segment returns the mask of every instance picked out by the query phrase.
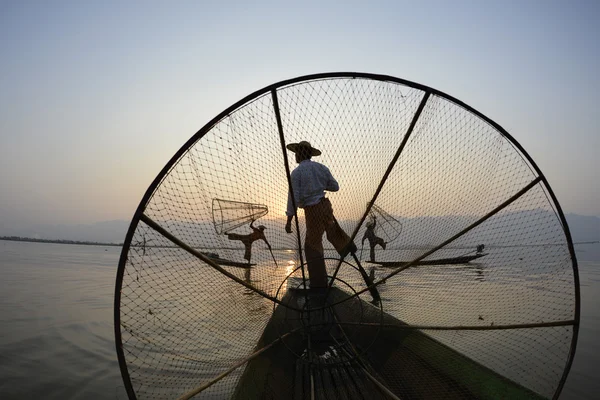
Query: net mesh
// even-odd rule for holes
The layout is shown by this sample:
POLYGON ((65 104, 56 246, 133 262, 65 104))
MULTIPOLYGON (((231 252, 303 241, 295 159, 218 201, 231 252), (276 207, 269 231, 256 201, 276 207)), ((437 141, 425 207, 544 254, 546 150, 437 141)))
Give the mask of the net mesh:
POLYGON ((571 360, 577 322, 576 266, 558 210, 544 182, 513 140, 477 114, 437 91, 426 97, 422 86, 365 76, 341 76, 286 83, 261 92, 204 129, 150 190, 136 217, 119 266, 117 306, 119 355, 130 395, 150 399, 176 398, 192 391, 197 398, 387 398, 386 390, 401 398, 551 398, 557 395, 571 360), (299 207, 289 234, 285 230, 289 185, 286 161, 292 171, 296 165, 293 152, 281 150, 288 144, 306 140, 323 153, 312 160, 327 166, 339 184, 339 191, 327 193, 338 225, 359 247, 346 253, 324 239, 325 268, 332 281, 329 292, 311 290, 304 249, 306 233, 305 210, 299 207), (397 234, 360 242, 366 232, 371 204, 394 223, 397 234), (475 251, 478 244, 485 244, 485 253, 475 251), (366 287, 375 284, 376 293, 366 287))

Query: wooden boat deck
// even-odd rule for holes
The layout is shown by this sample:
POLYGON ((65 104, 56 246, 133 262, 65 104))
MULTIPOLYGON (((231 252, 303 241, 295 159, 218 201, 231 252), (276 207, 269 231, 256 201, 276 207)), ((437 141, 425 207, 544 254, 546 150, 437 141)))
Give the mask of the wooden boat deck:
MULTIPOLYGON (((330 324, 328 329, 318 330, 304 328, 299 313, 278 305, 256 348, 260 349, 272 343, 272 347, 248 363, 238 383, 232 399, 315 400, 328 399, 543 399, 538 394, 500 375, 417 330, 401 329, 407 325, 370 304, 359 299, 362 324, 351 323, 345 326, 344 321, 356 321, 357 303, 345 302, 333 307, 336 321, 342 324, 330 324), (352 330, 350 337, 345 333, 348 329, 352 330)), ((348 294, 334 287, 330 294, 331 304, 348 298, 348 294)), ((305 294, 300 290, 290 290, 283 298, 284 302, 295 302, 305 294)), ((329 321, 321 321, 325 327, 329 321)))

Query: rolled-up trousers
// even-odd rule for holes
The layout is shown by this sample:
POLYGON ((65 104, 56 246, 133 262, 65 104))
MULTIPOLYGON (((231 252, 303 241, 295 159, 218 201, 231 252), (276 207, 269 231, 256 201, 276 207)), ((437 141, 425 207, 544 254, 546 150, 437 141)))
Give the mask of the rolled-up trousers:
POLYGON ((331 243, 342 257, 346 255, 350 252, 356 251, 356 246, 350 245, 350 238, 339 225, 334 217, 331 203, 327 198, 323 198, 317 205, 304 207, 306 224, 305 253, 311 288, 327 287, 327 272, 324 258, 323 237, 323 233, 326 233, 327 240, 331 243))

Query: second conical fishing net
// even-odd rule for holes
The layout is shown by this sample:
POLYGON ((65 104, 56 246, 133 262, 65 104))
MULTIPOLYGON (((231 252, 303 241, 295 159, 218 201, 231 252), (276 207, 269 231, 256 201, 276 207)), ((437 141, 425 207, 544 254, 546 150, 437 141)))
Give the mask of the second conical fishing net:
POLYGON ((376 231, 376 233, 384 239, 388 243, 394 241, 399 238, 402 232, 402 224, 397 217, 392 216, 380 207, 375 204, 371 207, 367 224, 374 224, 376 231))

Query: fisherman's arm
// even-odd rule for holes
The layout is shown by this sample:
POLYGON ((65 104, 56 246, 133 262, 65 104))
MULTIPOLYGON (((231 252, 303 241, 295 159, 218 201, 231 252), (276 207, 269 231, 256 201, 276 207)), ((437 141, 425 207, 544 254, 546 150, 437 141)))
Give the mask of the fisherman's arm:
POLYGON ((323 166, 324 168, 324 172, 327 178, 327 182, 325 190, 332 192, 337 192, 339 189, 339 185, 327 167, 323 166))
POLYGON ((287 217, 287 221, 285 226, 285 230, 287 233, 291 233, 291 222, 296 210, 292 201, 292 197, 291 190, 288 195, 288 201, 286 213, 287 217))
MULTIPOLYGON (((292 190, 288 190, 288 199, 286 212, 287 220, 285 227, 286 233, 292 233, 291 226, 292 219, 296 212, 297 207, 297 203, 295 205, 292 196, 292 190)), ((292 171, 292 172, 290 177, 293 191, 297 201, 298 197, 298 192, 300 189, 300 185, 299 176, 296 170, 292 171)))

